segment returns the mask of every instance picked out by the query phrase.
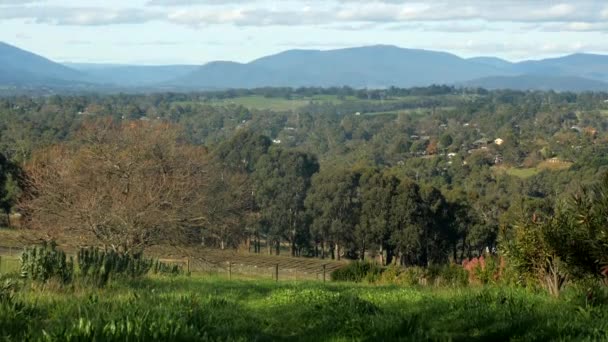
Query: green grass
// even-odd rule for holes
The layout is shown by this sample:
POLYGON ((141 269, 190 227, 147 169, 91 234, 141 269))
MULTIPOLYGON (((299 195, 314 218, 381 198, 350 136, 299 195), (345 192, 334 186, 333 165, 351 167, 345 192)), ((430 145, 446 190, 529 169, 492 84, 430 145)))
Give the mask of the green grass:
POLYGON ((533 176, 539 173, 540 171, 536 168, 510 168, 506 170, 506 174, 513 176, 525 179, 533 176))
POLYGON ((406 341, 495 341, 608 340, 608 310, 604 307, 586 308, 571 301, 551 299, 545 295, 528 292, 522 289, 502 288, 425 289, 349 284, 343 283, 248 281, 206 276, 205 277, 147 278, 127 283, 115 283, 104 289, 58 288, 51 286, 33 289, 28 286, 15 294, 13 300, 0 300, 0 339, 7 341, 39 340, 88 341, 340 341, 358 340, 379 341, 401 340, 406 341))
POLYGON ((10 256, 8 255, 0 255, 0 274, 12 273, 16 273, 19 271, 20 267, 20 256, 15 254, 10 256))
MULTIPOLYGON (((284 111, 297 110, 311 103, 324 103, 341 104, 346 102, 366 104, 370 103, 377 104, 389 104, 400 103, 412 105, 418 102, 425 97, 413 96, 395 97, 382 100, 376 99, 362 99, 352 96, 348 96, 341 98, 335 95, 318 95, 310 97, 295 97, 291 99, 281 98, 269 98, 258 95, 253 96, 246 96, 224 99, 212 99, 205 103, 218 106, 241 105, 247 108, 261 110, 284 111)), ((198 104, 203 102, 196 102, 188 101, 186 102, 175 102, 175 104, 186 105, 198 104)), ((415 109, 403 110, 403 112, 415 114, 419 114, 416 108, 415 109)), ((389 112, 385 113, 368 113, 368 115, 389 114, 394 114, 398 112, 389 112)), ((453 96, 449 95, 438 97, 448 99, 453 96)), ((449 109, 452 107, 442 107, 442 109, 449 109)))

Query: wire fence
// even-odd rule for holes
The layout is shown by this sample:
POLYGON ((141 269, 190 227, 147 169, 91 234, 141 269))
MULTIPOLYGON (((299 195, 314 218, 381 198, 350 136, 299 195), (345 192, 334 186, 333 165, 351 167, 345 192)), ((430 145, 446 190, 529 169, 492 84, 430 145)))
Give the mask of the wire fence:
MULTIPOLYGON (((242 254, 202 248, 196 256, 170 257, 153 257, 159 261, 168 265, 176 265, 187 274, 211 274, 222 275, 230 279, 235 278, 247 278, 270 279, 277 281, 298 281, 302 280, 313 281, 329 281, 332 272, 344 266, 344 262, 297 257, 284 257, 264 256, 257 254, 242 254)), ((0 246, 0 273, 18 272, 20 265, 20 257, 23 247, 0 246)), ((76 257, 76 253, 72 253, 65 251, 69 256, 76 257)))

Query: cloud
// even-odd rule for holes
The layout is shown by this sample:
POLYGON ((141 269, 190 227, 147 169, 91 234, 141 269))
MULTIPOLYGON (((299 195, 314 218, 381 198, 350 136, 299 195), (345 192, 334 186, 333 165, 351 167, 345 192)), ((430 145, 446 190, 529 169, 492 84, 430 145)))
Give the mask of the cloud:
POLYGON ((37 6, 30 7, 16 6, 2 8, 0 12, 0 20, 5 19, 28 19, 32 20, 36 23, 43 23, 57 25, 90 26, 95 26, 119 24, 139 24, 158 19, 164 18, 163 13, 148 10, 144 10, 137 8, 125 8, 117 9, 107 8, 85 7, 74 8, 70 7, 53 7, 47 6, 43 7, 37 6))
POLYGON ((0 0, 0 6, 5 5, 17 5, 17 4, 21 5, 35 3, 45 2, 47 0, 0 0))
POLYGON ((531 30, 536 30, 544 32, 608 32, 608 23, 604 22, 571 22, 567 23, 550 23, 536 24, 527 27, 531 30))
POLYGON ((164 6, 168 7, 175 6, 183 6, 206 5, 215 5, 238 4, 254 3, 257 1, 245 0, 149 0, 145 5, 152 6, 164 6))
MULTIPOLYGON (((322 26, 345 30, 367 30, 381 25, 392 29, 425 23, 417 29, 425 31, 454 32, 494 31, 501 23, 519 23, 540 24, 568 23, 562 26, 564 30, 581 31, 579 23, 589 23, 591 27, 601 27, 608 17, 608 7, 600 0, 565 0, 558 2, 551 0, 495 0, 491 1, 471 0, 437 0, 433 2, 418 0, 309 0, 300 1, 290 0, 270 2, 266 0, 147 0, 147 6, 126 8, 24 5, 20 6, 1 6, 0 19, 28 19, 34 22, 58 25, 83 25, 143 24, 150 21, 157 20, 185 26, 198 27, 213 25, 229 25, 253 27, 276 26, 322 26)), ((0 4, 14 4, 21 0, 0 0, 0 4)), ((23 0, 28 4, 36 0, 23 0)))
POLYGON ((22 32, 18 32, 20 33, 15 34, 15 38, 17 38, 19 40, 28 40, 32 38, 31 36, 25 33, 22 32))

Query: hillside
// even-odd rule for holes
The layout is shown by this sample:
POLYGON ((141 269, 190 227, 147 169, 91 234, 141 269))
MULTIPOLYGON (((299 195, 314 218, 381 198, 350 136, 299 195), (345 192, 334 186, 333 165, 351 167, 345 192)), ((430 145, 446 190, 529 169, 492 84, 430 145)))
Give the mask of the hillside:
POLYGON ((73 81, 80 82, 86 81, 86 75, 78 71, 54 62, 33 53, 26 51, 0 41, 0 85, 35 86, 66 85, 73 81))
POLYGON ((156 66, 66 63, 62 65, 35 54, 4 43, 0 43, 0 86, 33 88, 84 89, 108 92, 176 90, 188 91, 212 89, 272 87, 320 87, 347 86, 358 88, 412 87, 439 84, 484 87, 491 89, 535 89, 565 91, 595 91, 608 89, 608 56, 589 54, 575 54, 562 57, 539 60, 530 60, 516 63, 490 56, 465 59, 446 52, 402 48, 388 45, 381 45, 329 50, 291 50, 260 58, 247 63, 239 63, 228 61, 215 61, 201 66, 193 65, 172 65, 156 66))
POLYGON ((304 86, 328 86, 377 87, 399 86, 403 87, 420 86, 432 84, 449 84, 487 76, 509 74, 494 67, 469 61, 448 53, 400 48, 392 46, 370 46, 364 47, 324 51, 314 50, 292 50, 255 60, 247 64, 225 63, 211 63, 202 67, 192 74, 178 81, 191 86, 206 87, 219 87, 304 86), (217 73, 223 73, 229 77, 223 77, 217 73), (218 84, 218 75, 221 79, 218 84))
POLYGON ((81 71, 99 83, 114 84, 125 86, 150 86, 168 82, 187 75, 198 69, 201 66, 193 65, 162 65, 154 66, 132 65, 97 64, 77 63, 66 63, 65 65, 73 69, 81 71))

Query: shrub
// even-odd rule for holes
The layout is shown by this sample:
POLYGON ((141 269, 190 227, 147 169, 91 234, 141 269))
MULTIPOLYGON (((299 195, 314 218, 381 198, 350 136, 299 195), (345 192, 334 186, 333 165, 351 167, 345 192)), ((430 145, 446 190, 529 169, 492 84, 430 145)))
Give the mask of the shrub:
POLYGON ((335 281, 343 281, 360 282, 364 280, 373 281, 377 279, 380 274, 382 270, 377 264, 368 262, 356 261, 351 263, 344 267, 334 271, 331 275, 331 279, 335 281))
POLYGON ((152 273, 156 274, 171 275, 173 275, 171 276, 183 274, 183 269, 184 268, 179 265, 175 264, 172 265, 161 262, 159 260, 155 260, 153 264, 152 269, 152 273))
POLYGON ((154 263, 151 259, 145 259, 142 253, 129 254, 127 253, 120 253, 114 250, 104 250, 94 247, 83 248, 79 251, 77 260, 80 271, 80 275, 85 279, 89 280, 99 286, 104 286, 109 280, 123 277, 128 278, 138 278, 148 273, 152 267, 154 263))
POLYGON ((500 280, 505 268, 504 258, 500 257, 496 257, 488 254, 489 255, 483 255, 477 258, 467 259, 463 260, 462 267, 468 274, 468 280, 470 283, 485 284, 492 284, 496 283, 500 280))
POLYGON ((469 284, 469 277, 468 273, 464 268, 459 265, 453 264, 449 264, 445 265, 436 265, 430 266, 427 270, 427 277, 434 285, 441 286, 448 286, 452 287, 465 286, 469 284))
POLYGON ((396 284, 403 285, 413 286, 420 285, 427 285, 428 281, 426 271, 423 267, 408 267, 403 270, 396 280, 396 284))
POLYGON ((21 277, 29 279, 38 282, 45 283, 52 279, 57 280, 64 284, 70 283, 73 279, 74 269, 73 257, 68 259, 63 251, 57 249, 55 242, 45 243, 41 246, 33 246, 25 248, 21 257, 21 277))

